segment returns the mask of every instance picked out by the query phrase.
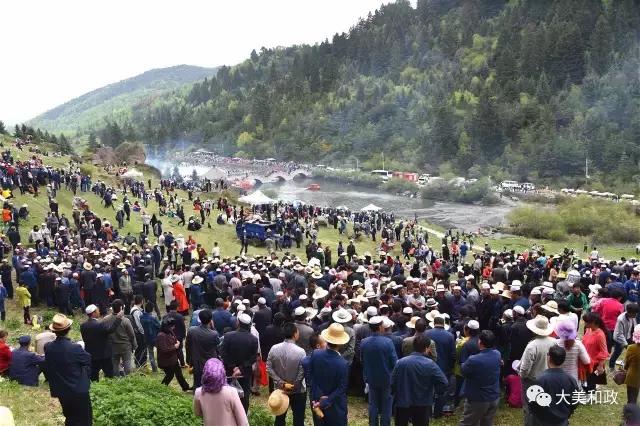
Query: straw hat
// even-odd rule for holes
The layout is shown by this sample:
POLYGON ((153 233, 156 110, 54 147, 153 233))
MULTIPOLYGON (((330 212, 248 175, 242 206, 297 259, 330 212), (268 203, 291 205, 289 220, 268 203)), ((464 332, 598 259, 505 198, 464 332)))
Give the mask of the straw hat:
POLYGON ((526 326, 535 334, 541 336, 548 336, 554 332, 553 328, 548 319, 545 316, 539 315, 534 318, 526 322, 526 326))
POLYGON ((416 324, 419 319, 420 321, 420 317, 418 316, 414 316, 406 323, 406 327, 411 329, 415 329, 416 324))
POLYGON ((54 332, 58 332, 66 330, 71 327, 73 321, 63 314, 55 314, 52 319, 52 323, 49 325, 49 329, 54 332))
POLYGON ((499 291, 503 291, 505 288, 505 284, 502 282, 496 282, 498 283, 494 284, 493 288, 499 290, 499 291))
POLYGON ((352 320, 352 316, 351 315, 347 310, 343 309, 337 309, 332 315, 332 319, 337 323, 346 323, 352 320))
POLYGON ((509 299, 511 299, 511 294, 510 290, 504 290, 501 294, 502 297, 509 299))
POLYGON ((440 312, 437 310, 433 310, 429 312, 428 312, 425 317, 429 322, 433 322, 433 321, 435 317, 440 315, 440 312))
POLYGON ((557 301, 553 300, 550 300, 545 304, 541 306, 542 309, 548 312, 553 312, 551 313, 559 314, 557 301))
POLYGON ((318 288, 317 286, 314 293, 311 297, 315 300, 325 298, 328 293, 328 291, 323 288, 318 286, 318 288))
POLYGON ((289 398, 281 389, 275 389, 271 394, 268 399, 268 407, 272 415, 277 416, 284 414, 287 410, 289 406, 289 398))
POLYGON ((91 263, 87 262, 86 262, 83 264, 83 268, 86 270, 91 270, 93 269, 93 265, 91 263))
POLYGON ((350 336, 344 331, 344 327, 338 323, 333 323, 327 328, 321 332, 321 335, 326 342, 337 345, 341 345, 345 344, 350 340, 350 336))

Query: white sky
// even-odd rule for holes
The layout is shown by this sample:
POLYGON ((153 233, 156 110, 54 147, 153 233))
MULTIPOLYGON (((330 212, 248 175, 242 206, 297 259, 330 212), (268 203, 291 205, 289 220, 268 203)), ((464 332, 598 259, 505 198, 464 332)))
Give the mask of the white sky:
POLYGON ((205 66, 233 65, 247 58, 252 49, 322 41, 337 32, 347 31, 357 20, 390 0, 125 0, 17 0, 3 2, 0 35, 2 46, 0 65, 0 119, 9 124, 32 118, 38 114, 91 90, 138 74, 150 69, 181 64, 205 66))

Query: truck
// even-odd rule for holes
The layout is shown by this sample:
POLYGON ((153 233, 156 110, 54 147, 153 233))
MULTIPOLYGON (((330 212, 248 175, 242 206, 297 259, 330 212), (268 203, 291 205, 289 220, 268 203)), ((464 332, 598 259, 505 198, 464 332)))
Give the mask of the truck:
POLYGON ((239 221, 236 225, 236 233, 238 238, 241 239, 246 230, 246 235, 250 242, 256 245, 262 243, 266 240, 269 230, 271 231, 271 235, 275 235, 277 228, 277 224, 273 222, 257 220, 253 220, 249 221, 239 221))

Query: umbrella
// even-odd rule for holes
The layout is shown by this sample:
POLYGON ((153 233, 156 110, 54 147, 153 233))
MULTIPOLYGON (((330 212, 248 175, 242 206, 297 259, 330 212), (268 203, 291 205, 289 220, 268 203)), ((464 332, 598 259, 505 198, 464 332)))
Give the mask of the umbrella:
POLYGON ((361 209, 361 211, 377 211, 381 210, 381 208, 373 204, 369 204, 361 209))
POLYGON ((254 192, 245 196, 239 198, 238 200, 241 202, 252 205, 256 205, 271 204, 276 201, 267 196, 266 196, 262 191, 258 190, 254 192))

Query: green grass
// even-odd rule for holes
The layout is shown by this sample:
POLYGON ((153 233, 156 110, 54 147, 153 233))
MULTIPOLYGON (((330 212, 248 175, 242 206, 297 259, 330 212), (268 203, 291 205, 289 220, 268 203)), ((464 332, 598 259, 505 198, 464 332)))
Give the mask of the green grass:
MULTIPOLYGON (((38 388, 28 388, 19 386, 14 383, 3 381, 0 385, 0 404, 10 407, 14 414, 18 425, 60 425, 63 420, 58 402, 50 397, 47 385, 43 384, 38 388)), ((212 216, 211 221, 212 229, 204 229, 194 233, 194 237, 209 251, 215 240, 220 244, 222 256, 235 256, 239 251, 239 245, 235 236, 235 228, 230 225, 218 226, 212 216)), ((616 424, 619 420, 623 403, 615 406, 590 406, 580 407, 573 416, 572 424, 584 424, 603 425, 616 424)), ((17 193, 14 202, 19 205, 23 203, 29 204, 31 212, 30 219, 21 225, 23 241, 27 242, 27 234, 32 225, 41 223, 42 218, 48 209, 46 194, 42 194, 36 198, 30 195, 21 196, 17 193)), ((20 335, 29 333, 33 336, 40 332, 22 324, 21 313, 13 300, 6 303, 8 317, 6 322, 0 325, 9 331, 9 343, 15 346, 20 335)), ((349 425, 366 426, 368 417, 366 403, 360 398, 349 398, 349 425)), ((495 424, 509 426, 522 423, 522 410, 508 408, 501 404, 495 424)), ((510 248, 520 250, 530 247, 533 241, 518 237, 488 238, 492 247, 501 248, 503 244, 510 248)), ((105 217, 115 224, 115 211, 102 208, 98 198, 91 193, 82 193, 81 196, 87 199, 91 207, 99 216, 105 217)), ((331 246, 335 262, 337 254, 335 248, 340 237, 332 228, 320 228, 319 241, 331 246)), ((58 192, 59 209, 70 217, 71 212, 70 205, 72 197, 69 192, 62 190, 58 192)), ((185 228, 176 227, 177 219, 162 217, 164 228, 175 233, 189 234, 185 228)), ((123 232, 137 233, 142 228, 138 213, 132 213, 132 222, 127 222, 123 232)), ((459 421, 461 409, 452 417, 431 421, 435 425, 454 425, 459 421)), ((375 244, 364 238, 356 244, 359 253, 366 251, 375 252, 375 244)), ((70 338, 80 339, 79 325, 85 316, 75 315, 70 338)), ((629 252, 628 250, 611 246, 602 248, 607 257, 629 252)), ((45 324, 52 318, 53 311, 41 308, 37 308, 32 313, 43 317, 45 324)), ((60 168, 68 164, 68 158, 47 158, 46 163, 60 168)), ((562 244, 539 240, 535 242, 546 245, 552 251, 562 250, 562 244)), ((262 395, 254 400, 256 404, 266 406, 267 389, 262 389, 262 395)), ((610 387, 620 392, 619 401, 624 402, 626 397, 623 387, 616 387, 610 380, 610 387)), ((266 254, 266 250, 261 247, 250 247, 249 255, 266 254)), ((149 380, 160 381, 162 375, 145 372, 149 380)), ((420 224, 440 232, 445 229, 425 222, 420 224)), ((112 177, 101 174, 99 170, 95 169, 99 176, 94 176, 94 180, 98 178, 113 181, 112 177)), ((305 259, 304 250, 292 248, 291 252, 305 259)), ((158 213, 154 203, 150 203, 148 211, 158 213)), ((28 155, 26 151, 15 155, 22 160, 28 155)), ((484 243, 483 238, 477 238, 476 243, 477 247, 484 243)), ((204 195, 215 199, 219 194, 214 193, 204 195)), ((435 235, 430 235, 432 243, 439 240, 435 235)), ((311 416, 307 415, 307 424, 310 424, 311 416)), ((185 212, 188 216, 189 207, 185 205, 185 212)), ((400 254, 397 247, 393 253, 400 254)), ((581 244, 574 247, 581 250, 581 244)), ((186 197, 185 193, 180 192, 181 196, 186 197)), ((179 397, 190 398, 186 395, 179 397)))

